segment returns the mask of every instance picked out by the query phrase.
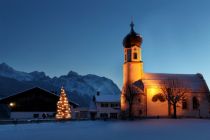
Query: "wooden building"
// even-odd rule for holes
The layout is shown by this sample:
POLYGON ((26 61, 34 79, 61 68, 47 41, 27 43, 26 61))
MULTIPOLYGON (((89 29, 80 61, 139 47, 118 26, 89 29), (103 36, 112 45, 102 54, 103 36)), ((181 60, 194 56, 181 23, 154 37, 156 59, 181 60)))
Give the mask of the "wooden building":
MULTIPOLYGON (((55 116, 56 111, 57 107, 57 101, 59 100, 59 96, 53 93, 41 88, 37 87, 34 88, 30 89, 14 95, 4 98, 0 100, 0 112, 5 114, 1 116, 3 116, 10 119, 30 119, 34 118, 41 119, 50 118, 54 118, 55 116)), ((75 110, 78 106, 79 105, 75 103, 70 101, 72 116, 74 119, 74 114, 75 110)))

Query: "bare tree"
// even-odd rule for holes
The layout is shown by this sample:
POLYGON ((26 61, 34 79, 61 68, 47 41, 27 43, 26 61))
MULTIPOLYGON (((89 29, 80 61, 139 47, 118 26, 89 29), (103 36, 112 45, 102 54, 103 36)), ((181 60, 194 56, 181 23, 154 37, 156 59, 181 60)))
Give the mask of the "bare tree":
POLYGON ((133 118, 132 109, 133 102, 135 94, 133 91, 132 86, 133 85, 126 85, 125 90, 125 99, 128 104, 128 116, 131 120, 133 118))
POLYGON ((136 96, 139 96, 139 94, 143 94, 143 91, 139 88, 131 84, 127 84, 124 88, 124 90, 125 94, 124 92, 125 99, 128 104, 128 117, 131 119, 133 119, 133 108, 134 100, 136 96))
POLYGON ((169 115, 170 113, 170 109, 172 104, 173 110, 173 118, 177 118, 177 111, 178 103, 180 103, 184 100, 186 99, 186 95, 184 95, 190 91, 190 90, 184 87, 183 83, 181 82, 183 81, 173 80, 166 80, 161 88, 163 97, 168 101, 169 109, 169 115))

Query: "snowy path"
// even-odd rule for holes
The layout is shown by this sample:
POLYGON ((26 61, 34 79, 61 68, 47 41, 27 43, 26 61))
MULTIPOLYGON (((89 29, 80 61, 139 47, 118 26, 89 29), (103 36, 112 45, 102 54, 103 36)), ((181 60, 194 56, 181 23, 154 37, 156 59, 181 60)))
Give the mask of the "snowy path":
POLYGON ((0 125, 0 140, 63 140, 110 140, 170 140, 210 140, 210 120, 183 119, 177 120, 163 119, 155 120, 127 121, 75 121, 63 123, 51 123, 29 124, 7 125, 0 125))

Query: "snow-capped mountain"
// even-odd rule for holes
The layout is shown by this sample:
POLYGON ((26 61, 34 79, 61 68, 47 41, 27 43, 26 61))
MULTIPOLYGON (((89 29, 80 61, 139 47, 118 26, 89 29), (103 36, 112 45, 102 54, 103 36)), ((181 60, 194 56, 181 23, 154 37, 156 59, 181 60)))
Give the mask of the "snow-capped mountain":
POLYGON ((14 70, 13 68, 9 66, 5 63, 1 63, 3 64, 0 64, 0 76, 11 78, 15 79, 19 81, 30 81, 34 78, 29 74, 27 73, 14 70))
POLYGON ((113 81, 107 78, 94 75, 90 74, 82 76, 75 72, 71 71, 66 75, 63 75, 59 77, 55 77, 51 78, 44 73, 45 72, 40 72, 36 71, 29 73, 18 71, 14 69, 8 65, 4 63, 0 64, 0 97, 9 96, 7 95, 14 94, 23 90, 36 86, 38 86, 54 92, 59 93, 60 91, 61 86, 64 86, 71 99, 75 100, 76 101, 83 105, 81 106, 86 106, 89 102, 89 101, 92 97, 94 95, 98 92, 101 94, 105 95, 109 95, 120 94, 120 90, 119 89, 113 81))

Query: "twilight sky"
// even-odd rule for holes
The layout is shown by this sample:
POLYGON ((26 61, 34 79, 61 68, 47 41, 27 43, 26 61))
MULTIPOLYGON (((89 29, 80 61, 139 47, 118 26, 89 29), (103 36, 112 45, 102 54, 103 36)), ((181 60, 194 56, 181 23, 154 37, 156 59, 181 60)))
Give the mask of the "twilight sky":
POLYGON ((132 16, 134 17, 135 31, 141 34, 144 40, 142 46, 143 51, 144 71, 158 73, 182 73, 187 74, 202 73, 210 86, 210 1, 208 0, 102 0, 6 0, 0 0, 0 63, 4 62, 21 71, 30 72, 36 70, 45 72, 51 77, 66 74, 71 70, 75 71, 82 75, 87 74, 94 74, 107 77, 111 79, 121 87, 122 81, 123 48, 122 43, 123 38, 130 30, 129 24, 132 16))

